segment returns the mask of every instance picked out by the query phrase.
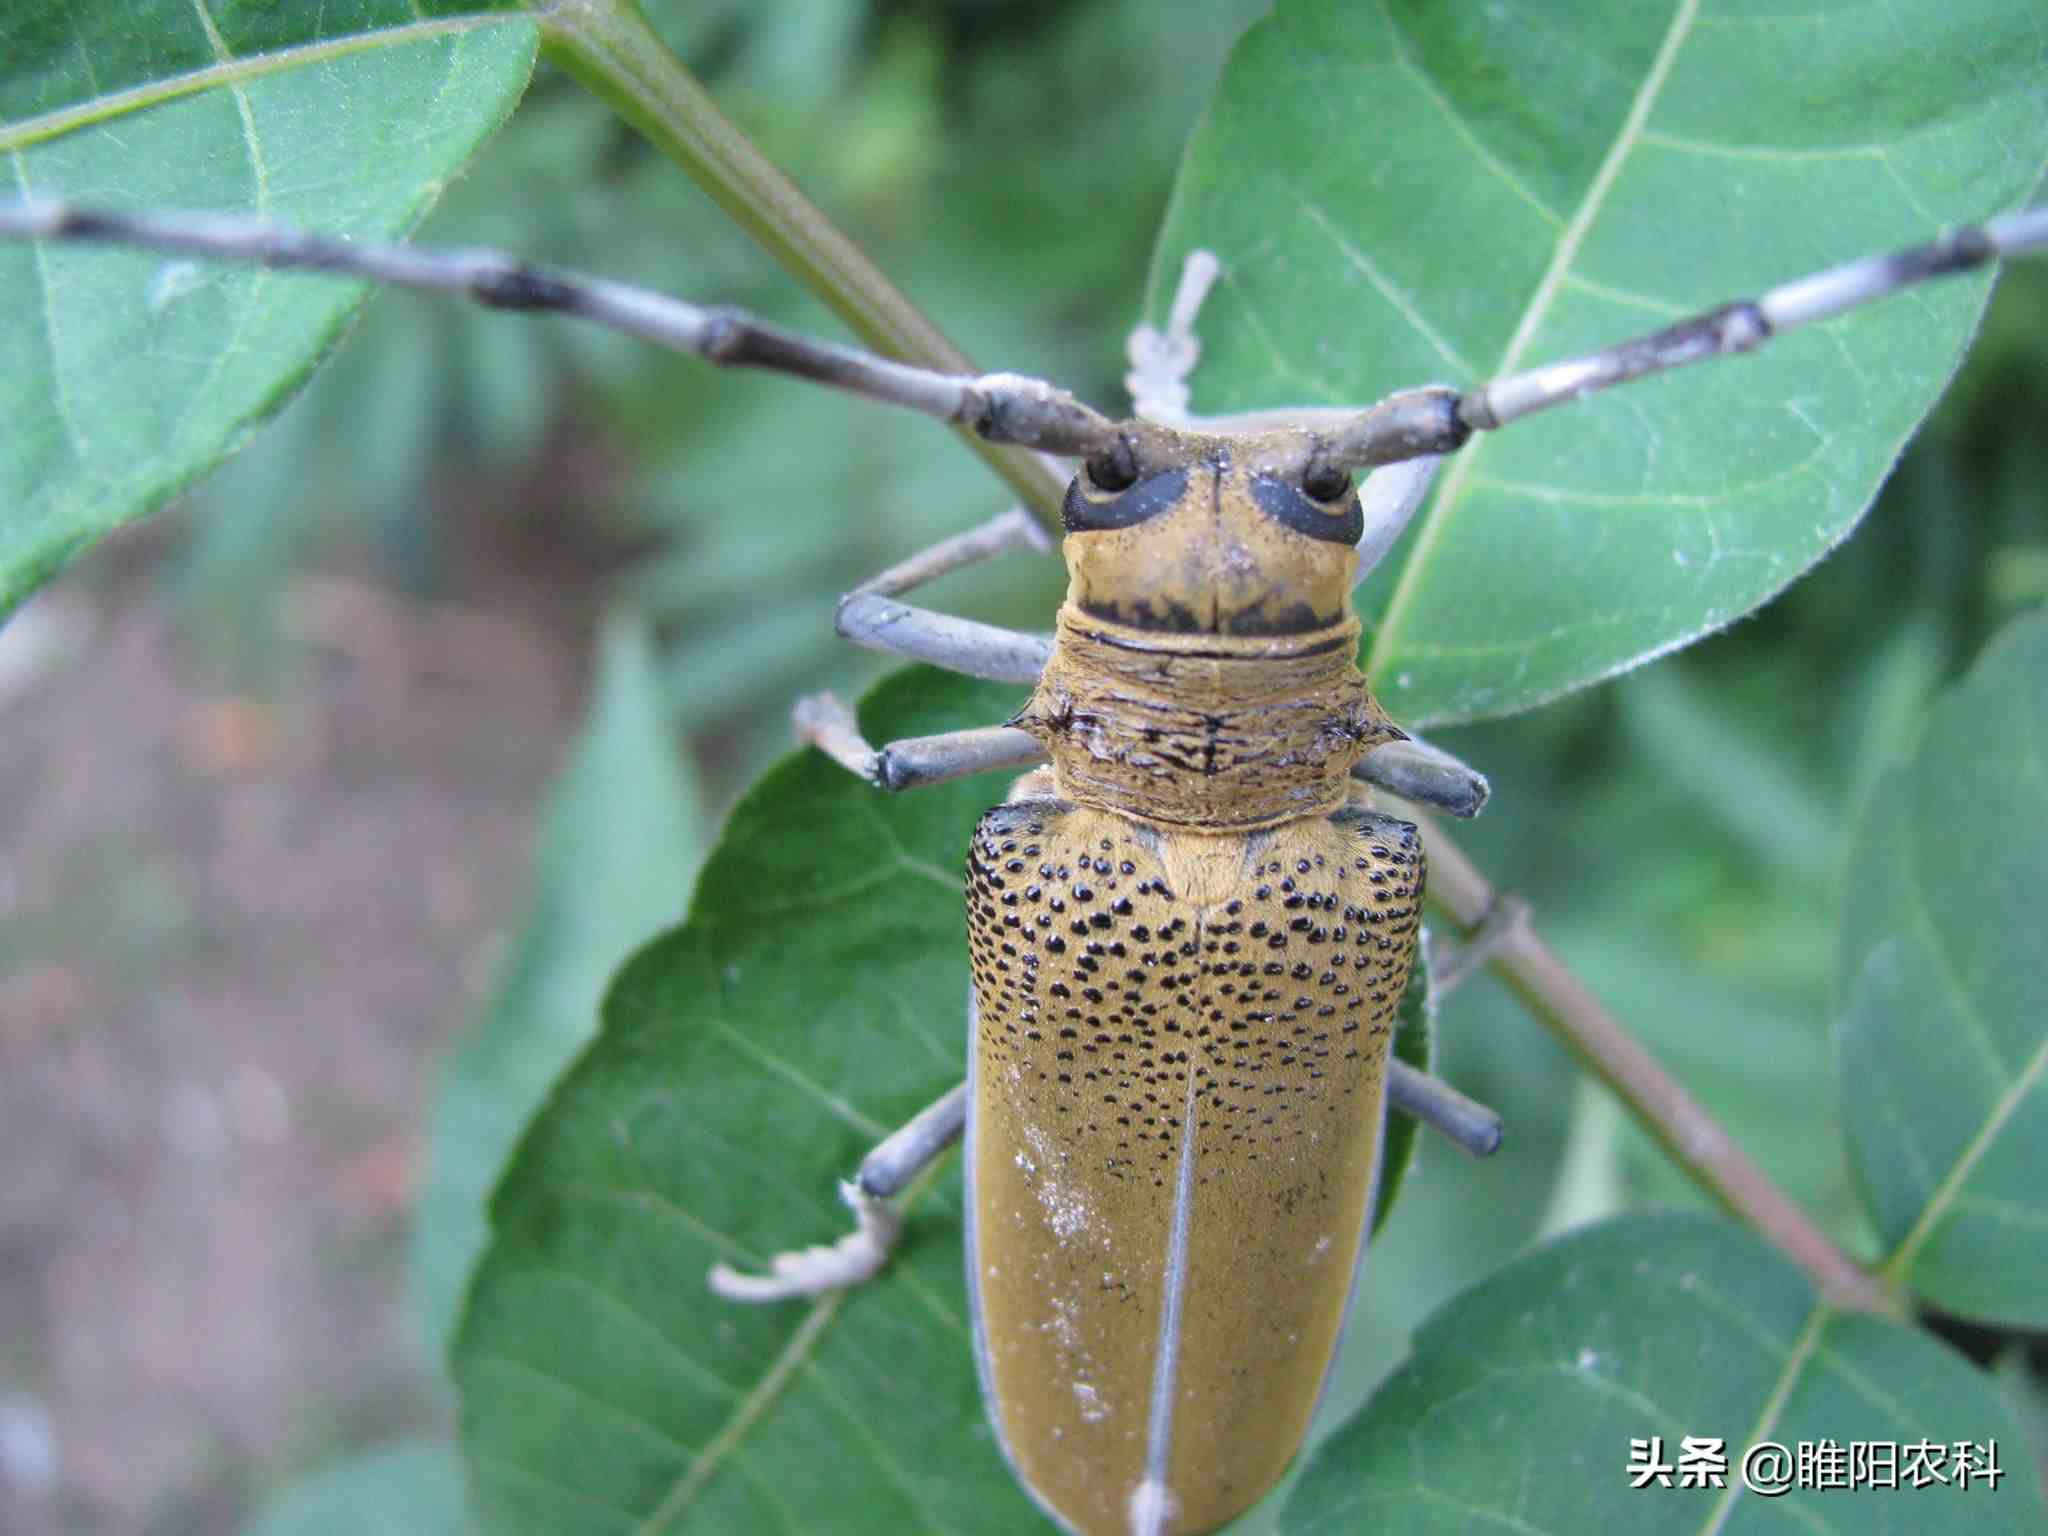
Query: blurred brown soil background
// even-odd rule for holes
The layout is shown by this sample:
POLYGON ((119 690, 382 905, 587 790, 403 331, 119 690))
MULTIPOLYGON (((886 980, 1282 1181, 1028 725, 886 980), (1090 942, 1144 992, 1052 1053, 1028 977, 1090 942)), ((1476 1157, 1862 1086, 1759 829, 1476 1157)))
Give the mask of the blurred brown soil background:
POLYGON ((162 1536, 234 1530, 275 1483, 336 1447, 434 1426, 447 1413, 399 1307, 406 1209, 425 1171, 424 1125, 439 1055, 476 1010, 529 899, 532 819, 573 727, 597 593, 592 558, 554 538, 458 510, 446 523, 444 579, 433 602, 412 601, 347 556, 292 579, 283 601, 278 668, 290 686, 237 693, 178 630, 163 574, 183 531, 178 518, 143 525, 105 544, 29 605, 6 633, 0 690, 0 1156, 0 1533, 162 1536))

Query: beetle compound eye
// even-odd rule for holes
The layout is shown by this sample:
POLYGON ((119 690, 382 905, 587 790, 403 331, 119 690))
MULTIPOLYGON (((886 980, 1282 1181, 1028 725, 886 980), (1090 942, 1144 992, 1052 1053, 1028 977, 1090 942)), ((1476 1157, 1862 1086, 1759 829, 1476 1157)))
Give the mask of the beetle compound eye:
POLYGON ((1062 524, 1069 533, 1106 531, 1134 526, 1170 511, 1178 502, 1186 489, 1188 474, 1185 468, 1157 472, 1140 481, 1127 449, 1121 455, 1114 450, 1088 463, 1085 475, 1079 476, 1070 484, 1062 509, 1062 524), (1122 467, 1127 477, 1117 480, 1104 478, 1122 467))
POLYGON ((1350 475, 1339 466, 1318 460, 1311 465, 1303 479, 1302 488, 1309 497, 1317 501, 1328 502, 1339 500, 1352 490, 1353 484, 1350 475))
POLYGON ((1116 445, 1106 452, 1086 461, 1085 466, 1088 477, 1098 489, 1108 492, 1118 492, 1129 488, 1137 479, 1138 470, 1135 456, 1128 441, 1120 438, 1116 445))
POLYGON ((1271 475, 1255 475, 1249 484, 1254 501, 1266 516, 1297 533, 1322 542, 1354 546, 1363 532, 1363 510, 1357 498, 1351 495, 1350 477, 1342 470, 1325 471, 1314 465, 1298 480, 1271 475))

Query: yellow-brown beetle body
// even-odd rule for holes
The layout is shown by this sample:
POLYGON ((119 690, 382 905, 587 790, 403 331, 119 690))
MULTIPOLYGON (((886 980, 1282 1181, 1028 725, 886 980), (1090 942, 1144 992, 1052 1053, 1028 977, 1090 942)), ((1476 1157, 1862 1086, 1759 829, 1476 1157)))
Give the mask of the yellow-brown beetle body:
POLYGON ((1073 1530, 1104 1535, 1214 1529, 1272 1487, 1301 1443, 1333 1354, 1373 1204, 1392 1020, 1416 950, 1423 868, 1415 827, 1349 803, 1349 771, 1364 749, 1397 738, 1354 664, 1359 625, 1348 609, 1360 509, 1347 476, 1318 480, 1308 433, 1225 439, 1146 429, 1077 478, 1066 505, 1069 587, 1050 663, 1019 720, 1053 758, 978 826, 968 861, 968 913, 975 1000, 969 1127, 970 1280, 983 1385, 1005 1454, 1042 1505, 1073 1530))

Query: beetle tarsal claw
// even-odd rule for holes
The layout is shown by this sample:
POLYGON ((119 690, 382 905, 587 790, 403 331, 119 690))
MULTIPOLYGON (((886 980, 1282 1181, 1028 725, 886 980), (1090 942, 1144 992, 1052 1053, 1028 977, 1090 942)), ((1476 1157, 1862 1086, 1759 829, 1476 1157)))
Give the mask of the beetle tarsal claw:
POLYGON ((721 1263, 711 1268, 707 1280, 713 1292, 728 1300, 757 1303, 816 1296, 857 1285, 873 1277, 883 1267, 900 1234, 903 1218, 888 1201, 864 1193, 855 1182, 847 1181, 840 1184, 840 1196, 856 1215, 856 1230, 832 1245, 819 1245, 773 1256, 768 1275, 745 1274, 721 1263))
POLYGON ((797 702, 792 711, 794 734, 799 742, 817 747, 857 776, 876 782, 880 757, 862 736, 852 711, 834 694, 826 692, 804 697, 797 702))
POLYGON ((1163 332, 1147 324, 1138 326, 1127 340, 1127 356, 1133 368, 1124 378, 1134 415, 1169 425, 1188 425, 1190 392, 1185 382, 1199 360, 1201 346, 1193 330, 1194 320, 1221 268, 1213 253, 1199 249, 1189 252, 1173 303, 1167 330, 1163 332))

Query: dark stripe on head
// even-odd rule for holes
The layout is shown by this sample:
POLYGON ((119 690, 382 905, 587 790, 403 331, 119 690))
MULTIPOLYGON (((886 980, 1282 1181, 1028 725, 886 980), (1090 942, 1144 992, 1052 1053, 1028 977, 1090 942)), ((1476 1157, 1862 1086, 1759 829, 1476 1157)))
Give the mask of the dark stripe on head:
POLYGON ((1101 600, 1084 600, 1077 605, 1081 611, 1095 618, 1141 630, 1170 633, 1204 633, 1208 628, 1194 611, 1177 602, 1164 601, 1156 608, 1150 599, 1140 598, 1126 604, 1101 600))

